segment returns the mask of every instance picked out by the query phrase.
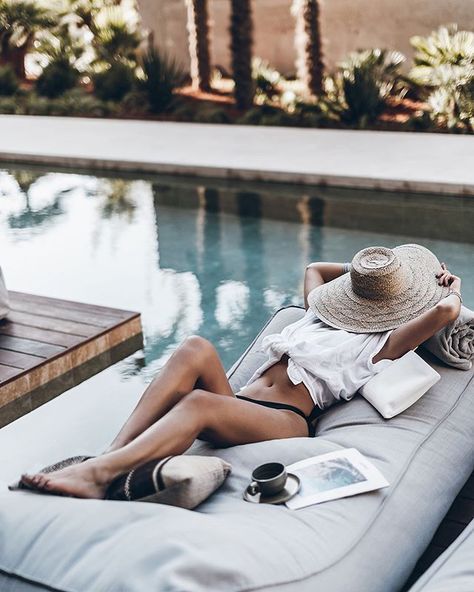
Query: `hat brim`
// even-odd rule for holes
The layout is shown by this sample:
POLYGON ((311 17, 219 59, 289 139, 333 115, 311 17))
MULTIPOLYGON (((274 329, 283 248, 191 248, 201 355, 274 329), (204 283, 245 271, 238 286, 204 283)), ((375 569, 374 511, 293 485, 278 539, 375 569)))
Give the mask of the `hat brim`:
POLYGON ((405 288, 401 294, 388 298, 370 299, 359 296, 353 291, 349 272, 312 290, 308 296, 308 305, 320 319, 330 326, 352 332, 361 333, 381 332, 396 328, 422 314, 448 295, 449 287, 439 285, 436 275, 441 269, 440 263, 433 253, 421 245, 407 244, 392 248, 406 269, 407 279, 405 288))

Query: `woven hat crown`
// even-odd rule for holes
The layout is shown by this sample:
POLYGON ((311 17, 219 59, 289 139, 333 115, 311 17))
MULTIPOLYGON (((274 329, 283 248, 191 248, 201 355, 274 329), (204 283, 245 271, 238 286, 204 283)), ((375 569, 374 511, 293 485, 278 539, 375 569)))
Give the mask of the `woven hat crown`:
POLYGON ((407 284, 407 277, 409 270, 403 265, 395 252, 389 248, 377 246, 362 249, 355 255, 352 261, 350 273, 352 289, 358 296, 369 299, 386 299, 399 295, 407 284))

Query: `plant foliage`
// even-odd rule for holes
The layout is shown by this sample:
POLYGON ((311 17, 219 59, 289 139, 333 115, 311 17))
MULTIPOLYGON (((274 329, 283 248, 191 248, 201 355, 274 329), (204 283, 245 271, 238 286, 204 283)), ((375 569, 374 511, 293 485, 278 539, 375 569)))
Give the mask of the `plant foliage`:
POLYGON ((432 32, 430 36, 426 37, 416 36, 411 38, 411 43, 415 50, 414 65, 410 73, 410 77, 416 84, 433 87, 444 86, 472 77, 474 62, 474 32, 458 30, 456 25, 442 26, 436 31, 432 32))
POLYGON ((256 103, 261 105, 262 104, 275 101, 281 96, 281 90, 280 85, 284 78, 278 71, 270 66, 268 62, 259 58, 253 58, 252 63, 252 74, 255 84, 256 103))
POLYGON ((76 69, 72 66, 67 58, 58 58, 47 65, 43 70, 36 82, 36 89, 39 95, 50 98, 55 98, 63 94, 67 91, 75 87, 78 82, 79 74, 76 69))
POLYGON ((385 109, 389 96, 400 93, 400 68, 405 59, 401 53, 382 49, 375 49, 351 53, 347 59, 340 64, 339 71, 333 79, 327 79, 326 88, 327 97, 325 102, 329 112, 347 124, 360 126, 374 122, 385 109))
POLYGON ((120 62, 132 67, 136 65, 136 55, 138 47, 141 41, 141 36, 137 29, 136 24, 128 18, 126 10, 122 6, 118 5, 116 6, 108 6, 93 14, 89 21, 89 27, 93 35, 93 39, 92 43, 96 54, 94 65, 101 67, 120 62))
POLYGON ((437 122, 447 127, 470 131, 474 131, 474 32, 466 31, 459 31, 456 25, 442 26, 428 37, 412 37, 411 42, 416 51, 414 59, 414 66, 410 73, 410 80, 422 90, 427 89, 427 101, 432 119, 437 122))
POLYGON ((12 96, 17 92, 18 88, 18 81, 14 71, 12 67, 8 64, 4 66, 0 66, 0 96, 12 96))
POLYGON ((104 101, 120 101, 131 91, 134 85, 136 78, 134 71, 131 67, 120 62, 115 62, 108 69, 95 73, 92 78, 94 86, 94 92, 97 97, 104 101))
POLYGON ((25 77, 25 56, 32 46, 38 32, 56 26, 56 20, 53 13, 33 0, 0 0, 0 53, 3 62, 11 64, 19 77, 25 77))
POLYGON ((140 88, 146 95, 151 113, 160 113, 165 111, 172 106, 174 99, 174 92, 178 86, 182 85, 184 78, 184 74, 181 68, 177 62, 163 53, 152 45, 142 57, 140 62, 141 70, 141 75, 138 83, 140 88))

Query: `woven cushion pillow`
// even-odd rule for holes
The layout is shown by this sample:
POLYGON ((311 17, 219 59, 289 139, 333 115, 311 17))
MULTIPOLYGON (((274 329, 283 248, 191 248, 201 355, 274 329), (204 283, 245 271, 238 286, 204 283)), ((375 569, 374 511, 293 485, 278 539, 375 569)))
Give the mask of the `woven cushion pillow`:
POLYGON ((231 465, 218 457, 190 455, 170 456, 164 459, 151 461, 121 476, 112 483, 107 492, 107 499, 114 500, 151 502, 177 506, 188 509, 196 507, 218 489, 231 471, 231 465))

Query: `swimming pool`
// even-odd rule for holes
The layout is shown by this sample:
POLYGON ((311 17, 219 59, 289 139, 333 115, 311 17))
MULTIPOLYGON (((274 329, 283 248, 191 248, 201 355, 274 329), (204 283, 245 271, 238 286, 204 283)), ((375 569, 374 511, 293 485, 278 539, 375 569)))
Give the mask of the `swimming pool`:
POLYGON ((84 173, 0 168, 0 262, 10 289, 141 311, 145 338, 144 352, 139 352, 0 430, 0 479, 14 479, 20 466, 25 470, 50 462, 62 455, 99 452, 113 436, 135 404, 141 392, 183 338, 192 333, 202 334, 215 344, 227 368, 238 357, 270 315, 282 305, 301 304, 304 267, 313 260, 349 261, 357 250, 375 243, 390 247, 409 242, 421 242, 447 262, 451 270, 462 277, 465 303, 474 307, 474 207, 472 198, 410 195, 264 184, 244 184, 171 177, 126 178, 84 173), (37 434, 55 434, 39 440, 37 434), (10 455, 13 441, 17 455, 10 455))
POLYGON ((146 345, 143 357, 136 356, 119 365, 120 375, 141 374, 148 381, 184 337, 196 332, 210 339, 218 349, 227 367, 233 362, 273 311, 286 304, 302 304, 302 282, 305 265, 314 260, 349 261, 357 250, 373 243, 390 247, 407 242, 423 242, 462 277, 466 304, 474 304, 474 244, 455 239, 473 237, 464 227, 472 213, 472 199, 429 196, 397 196, 371 192, 355 192, 262 185, 245 186, 197 180, 164 178, 138 179, 96 176, 85 174, 3 169, 0 174, 0 261, 11 289, 142 311, 146 345))

